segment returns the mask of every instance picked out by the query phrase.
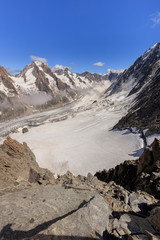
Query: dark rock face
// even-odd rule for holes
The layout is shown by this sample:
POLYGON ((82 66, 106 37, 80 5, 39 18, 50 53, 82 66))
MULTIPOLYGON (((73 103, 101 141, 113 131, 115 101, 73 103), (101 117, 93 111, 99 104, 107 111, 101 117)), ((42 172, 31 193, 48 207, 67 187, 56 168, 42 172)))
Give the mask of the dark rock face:
POLYGON ((45 76, 44 72, 40 71, 38 67, 35 65, 32 73, 34 73, 32 74, 36 77, 36 81, 35 83, 37 87, 39 90, 39 91, 43 91, 49 94, 50 93, 51 95, 52 91, 49 86, 49 82, 47 78, 45 76))
POLYGON ((146 134, 160 133, 160 107, 159 109, 160 103, 160 41, 152 48, 147 51, 139 58, 136 61, 128 70, 126 70, 120 75, 115 83, 113 83, 107 91, 113 94, 123 90, 123 87, 130 85, 131 89, 128 95, 129 96, 136 94, 134 99, 133 106, 129 109, 128 114, 121 119, 114 127, 121 129, 132 127, 136 127, 141 130, 148 129, 150 130, 146 134))
POLYGON ((113 82, 117 81, 118 77, 123 73, 119 73, 110 71, 110 72, 103 76, 102 79, 105 80, 111 80, 109 81, 113 82))
POLYGON ((104 170, 102 172, 98 172, 94 175, 97 176, 99 180, 106 182, 114 181, 115 183, 120 185, 129 190, 134 191, 141 190, 146 192, 154 196, 159 199, 160 199, 160 140, 156 139, 155 139, 152 145, 152 151, 148 149, 146 149, 139 159, 135 161, 126 161, 123 163, 108 171, 104 170))
POLYGON ((42 63, 42 65, 41 65, 45 73, 49 74, 56 82, 57 88, 60 90, 64 90, 62 91, 69 89, 70 88, 67 84, 62 82, 59 77, 58 79, 56 76, 52 71, 47 65, 42 63))
POLYGON ((136 127, 141 130, 148 129, 150 130, 146 134, 160 133, 160 67, 156 72, 154 76, 152 78, 150 84, 145 87, 144 88, 137 96, 135 105, 129 110, 128 114, 119 121, 114 127, 115 128, 120 128, 118 129, 127 128, 132 126, 136 127))
POLYGON ((126 161, 123 163, 119 165, 118 165, 114 168, 107 171, 105 170, 98 172, 94 175, 100 180, 109 183, 107 182, 113 181, 117 184, 121 185, 122 186, 127 188, 125 189, 132 190, 134 186, 135 178, 137 171, 137 162, 133 160, 134 161, 126 161))
POLYGON ((149 80, 150 82, 150 76, 153 76, 155 72, 159 69, 160 63, 159 64, 160 56, 160 42, 153 47, 147 51, 134 62, 132 66, 127 69, 121 74, 119 75, 117 81, 110 87, 111 93, 109 94, 115 94, 113 93, 119 92, 124 89, 124 85, 127 83, 131 83, 131 86, 133 86, 129 93, 129 95, 131 95, 136 92, 138 92, 149 80))
POLYGON ((89 79, 90 82, 95 81, 101 81, 102 79, 102 75, 96 73, 92 73, 94 74, 87 72, 83 72, 85 73, 78 74, 78 76, 81 76, 86 78, 89 79))

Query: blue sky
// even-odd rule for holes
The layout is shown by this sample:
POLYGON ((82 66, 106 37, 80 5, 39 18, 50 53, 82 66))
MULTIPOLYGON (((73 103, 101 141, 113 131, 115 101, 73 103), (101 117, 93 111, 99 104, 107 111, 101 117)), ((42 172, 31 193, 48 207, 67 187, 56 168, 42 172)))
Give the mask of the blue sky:
POLYGON ((26 0, 0 0, 0 65, 10 69, 23 69, 24 66, 31 63, 31 56, 45 58, 49 66, 53 66, 57 64, 65 66, 71 67, 73 72, 81 72, 85 71, 101 73, 105 73, 107 69, 121 69, 129 67, 143 52, 160 40, 160 0, 26 0))

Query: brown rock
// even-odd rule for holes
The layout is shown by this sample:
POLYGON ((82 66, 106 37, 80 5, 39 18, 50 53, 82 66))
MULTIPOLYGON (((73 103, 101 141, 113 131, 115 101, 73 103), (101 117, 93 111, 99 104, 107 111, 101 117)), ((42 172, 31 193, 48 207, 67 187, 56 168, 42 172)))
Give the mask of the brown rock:
POLYGON ((22 133, 25 133, 29 131, 28 128, 26 128, 26 127, 22 129, 22 133))
POLYGON ((2 82, 7 89, 8 87, 9 92, 14 95, 17 95, 17 92, 13 84, 13 80, 8 76, 10 75, 6 70, 6 69, 1 66, 0 67, 0 82, 2 82))
MULTIPOLYGON (((47 181, 49 183, 53 177, 53 174, 48 170, 41 169, 38 165, 36 161, 35 157, 33 153, 27 145, 26 143, 21 144, 14 140, 8 136, 7 138, 1 146, 0 144, 0 189, 1 189, 12 186, 13 186, 21 181, 18 180, 22 179, 27 182, 30 177, 30 169, 32 169, 38 173, 36 174, 40 174, 40 178, 42 182, 42 183, 47 181)), ((37 180, 37 176, 36 175, 34 182, 38 182, 39 183, 37 180)), ((32 176, 32 183, 33 181, 33 174, 32 176)))

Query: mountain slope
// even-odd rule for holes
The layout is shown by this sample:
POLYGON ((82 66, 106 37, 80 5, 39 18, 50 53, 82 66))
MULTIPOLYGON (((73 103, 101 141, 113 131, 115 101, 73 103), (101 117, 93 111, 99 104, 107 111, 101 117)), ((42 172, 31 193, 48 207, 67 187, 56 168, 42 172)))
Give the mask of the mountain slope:
POLYGON ((17 93, 17 91, 15 87, 12 78, 11 80, 11 75, 9 75, 9 74, 6 70, 6 69, 1 66, 0 67, 0 92, 1 96, 0 94, 1 100, 2 100, 5 95, 10 96, 10 97, 16 95, 17 93))
POLYGON ((146 84, 151 80, 151 78, 154 74, 159 69, 160 65, 160 41, 148 50, 134 62, 132 66, 127 69, 121 74, 118 77, 117 82, 113 83, 109 90, 107 92, 111 95, 115 93, 119 92, 123 90, 128 91, 128 95, 131 95, 139 91, 146 84))
POLYGON ((147 134, 160 133, 160 41, 147 51, 140 57, 139 57, 131 67, 120 74, 116 82, 114 82, 106 92, 107 96, 111 97, 117 94, 117 97, 122 91, 126 97, 126 105, 130 106, 127 115, 122 118, 114 127, 115 128, 123 129, 126 128, 136 127, 141 130, 148 129, 147 134), (133 101, 131 103, 127 102, 129 98, 133 101))
POLYGON ((115 126, 115 128, 127 128, 132 127, 130 126, 136 127, 141 130, 148 129, 147 135, 149 134, 160 133, 160 68, 159 68, 152 78, 150 84, 145 86, 141 92, 140 92, 136 98, 136 102, 134 106, 130 109, 129 110, 128 114, 119 121, 115 126))

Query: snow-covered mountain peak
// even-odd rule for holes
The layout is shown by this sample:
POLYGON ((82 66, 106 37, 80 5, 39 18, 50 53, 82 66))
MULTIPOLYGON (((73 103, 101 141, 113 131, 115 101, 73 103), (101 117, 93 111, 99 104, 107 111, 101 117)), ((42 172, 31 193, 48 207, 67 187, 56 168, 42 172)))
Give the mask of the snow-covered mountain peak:
POLYGON ((47 64, 35 61, 32 62, 32 63, 26 66, 18 75, 14 76, 8 73, 4 68, 0 68, 0 97, 3 96, 3 99, 10 97, 22 99, 27 95, 28 96, 27 100, 33 98, 36 94, 36 96, 40 94, 41 97, 45 97, 41 94, 49 94, 51 101, 51 106, 55 104, 61 104, 69 102, 81 95, 84 89, 90 89, 100 85, 102 86, 109 86, 110 83, 107 85, 107 79, 103 79, 104 76, 99 74, 86 72, 82 74, 75 73, 71 72, 68 67, 53 72, 51 68, 49 68, 47 64))
POLYGON ((160 42, 157 43, 147 50, 140 58, 143 62, 153 55, 157 56, 155 57, 160 57, 160 42))
POLYGON ((0 66, 0 76, 5 75, 9 75, 9 74, 6 69, 2 66, 0 66))
POLYGON ((130 68, 129 68, 119 75, 116 82, 113 83, 107 91, 108 93, 112 94, 125 90, 125 91, 127 95, 131 95, 139 91, 140 91, 143 86, 151 81, 151 76, 154 76, 154 74, 160 67, 159 61, 160 59, 160 42, 156 44, 148 50, 133 63, 130 68))
MULTIPOLYGON (((36 61, 32 62, 35 63, 38 67, 42 65, 42 63, 43 62, 36 61)), ((43 64, 48 65, 44 63, 43 63, 43 64)))

